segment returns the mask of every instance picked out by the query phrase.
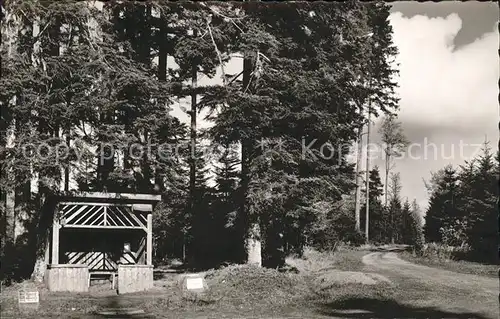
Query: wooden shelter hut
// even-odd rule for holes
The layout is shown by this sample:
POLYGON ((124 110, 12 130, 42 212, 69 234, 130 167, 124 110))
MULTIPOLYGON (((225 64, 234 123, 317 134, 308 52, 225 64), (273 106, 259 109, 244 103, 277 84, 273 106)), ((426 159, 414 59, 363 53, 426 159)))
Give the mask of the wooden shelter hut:
POLYGON ((160 195, 143 194, 101 193, 86 192, 67 196, 59 196, 52 201, 52 209, 43 213, 49 214, 50 225, 46 235, 44 262, 46 266, 44 281, 50 291, 63 291, 88 292, 92 278, 103 276, 110 278, 112 289, 117 289, 119 293, 133 292, 146 290, 153 287, 153 274, 152 253, 153 249, 152 218, 153 208, 161 199, 160 195))

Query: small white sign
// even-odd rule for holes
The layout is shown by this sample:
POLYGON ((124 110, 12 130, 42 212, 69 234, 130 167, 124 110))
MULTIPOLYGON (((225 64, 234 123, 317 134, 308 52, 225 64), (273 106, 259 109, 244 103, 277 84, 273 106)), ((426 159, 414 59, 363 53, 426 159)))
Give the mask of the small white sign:
POLYGON ((186 280, 186 286, 188 290, 202 290, 204 289, 203 278, 197 277, 191 278, 187 277, 186 280))
POLYGON ((19 303, 39 303, 39 292, 37 291, 29 291, 21 290, 20 292, 19 290, 18 297, 19 303))

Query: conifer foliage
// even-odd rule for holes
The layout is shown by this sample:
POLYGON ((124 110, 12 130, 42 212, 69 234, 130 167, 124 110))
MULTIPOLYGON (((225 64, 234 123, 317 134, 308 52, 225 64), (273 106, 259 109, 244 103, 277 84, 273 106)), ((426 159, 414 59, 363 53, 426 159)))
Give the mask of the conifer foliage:
MULTIPOLYGON (((149 193, 161 194, 163 199, 154 214, 155 261, 176 257, 207 268, 224 261, 245 262, 248 239, 262 241, 264 266, 282 266, 286 251, 300 251, 307 244, 321 243, 319 225, 323 220, 352 222, 348 214, 340 215, 332 207, 348 207, 346 201, 354 187, 354 167, 346 160, 347 148, 356 139, 356 130, 366 119, 362 109, 369 98, 373 101, 371 113, 381 115, 397 110, 391 60, 396 53, 388 20, 389 8, 383 4, 364 4, 354 1, 343 4, 325 3, 215 3, 28 1, 8 1, 2 25, 1 130, 1 178, 2 215, 8 228, 1 240, 13 241, 14 210, 25 212, 29 231, 37 228, 40 209, 48 195, 70 190, 149 193), (190 127, 174 114, 173 109, 185 111, 190 121, 190 127), (227 72, 228 62, 242 67, 233 74, 227 72), (210 122, 211 129, 200 130, 200 121, 210 122), (205 152, 201 144, 218 151, 205 152), (36 181, 38 187, 32 190, 30 181, 36 181), (220 77, 218 83, 204 81, 220 77)), ((342 227, 333 228, 335 241, 348 236, 342 227)), ((382 229, 382 211, 374 229, 382 229)), ((30 238, 28 246, 36 244, 36 238, 30 238)))
POLYGON ((448 245, 461 247, 470 250, 469 257, 478 260, 496 262, 497 258, 498 244, 498 198, 499 160, 498 155, 494 156, 488 143, 485 143, 480 155, 456 169, 449 165, 435 175, 432 187, 431 201, 426 213, 425 235, 427 241, 438 242, 448 245))

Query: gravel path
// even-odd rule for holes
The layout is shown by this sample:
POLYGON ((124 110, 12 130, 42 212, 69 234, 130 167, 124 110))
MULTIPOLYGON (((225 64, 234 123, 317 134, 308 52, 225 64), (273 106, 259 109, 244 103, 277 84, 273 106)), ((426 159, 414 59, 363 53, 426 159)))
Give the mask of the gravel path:
POLYGON ((384 275, 407 291, 409 296, 413 293, 417 294, 416 290, 427 290, 430 297, 415 301, 422 305, 436 307, 442 309, 469 312, 481 313, 490 318, 498 318, 499 310, 499 279, 468 274, 464 274, 415 264, 402 260, 393 252, 374 252, 366 255, 361 259, 369 270, 377 272, 384 275))

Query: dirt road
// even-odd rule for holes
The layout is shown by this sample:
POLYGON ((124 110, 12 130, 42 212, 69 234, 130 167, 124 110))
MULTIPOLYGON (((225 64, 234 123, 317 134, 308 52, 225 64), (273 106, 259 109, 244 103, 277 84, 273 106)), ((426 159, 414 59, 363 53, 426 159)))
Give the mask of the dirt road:
POLYGON ((395 252, 380 251, 367 254, 362 259, 367 269, 384 275, 404 291, 406 301, 422 307, 431 307, 445 311, 452 311, 458 313, 480 313, 487 318, 498 318, 499 310, 498 300, 499 284, 499 279, 459 273, 418 265, 400 259, 395 252))

